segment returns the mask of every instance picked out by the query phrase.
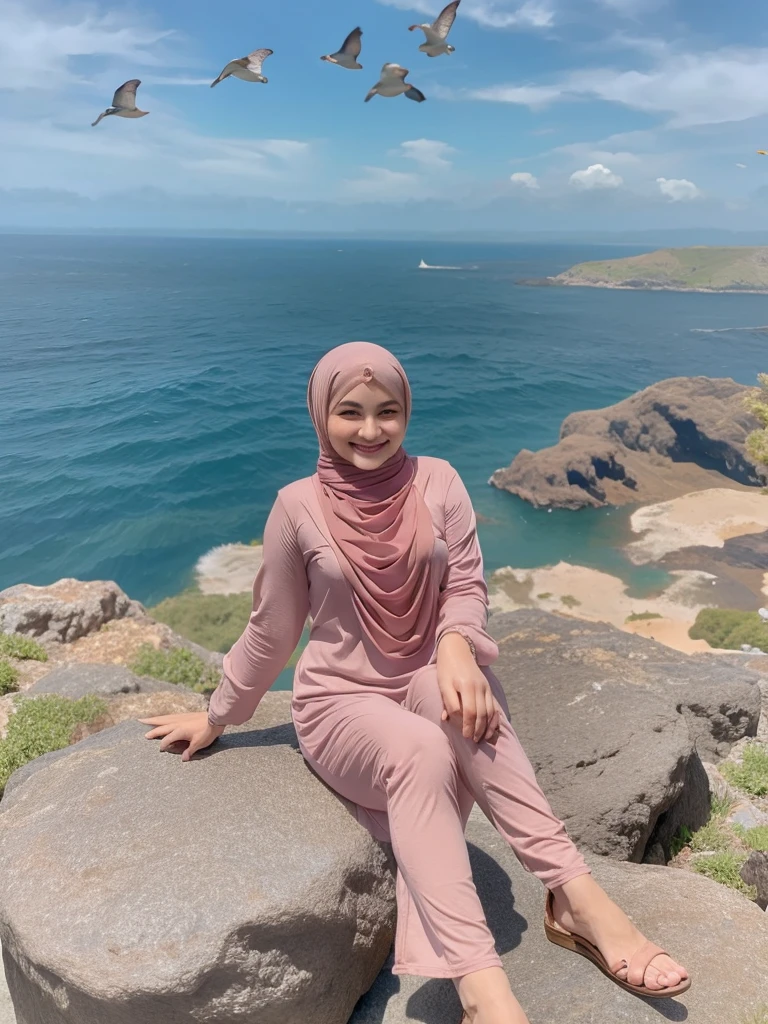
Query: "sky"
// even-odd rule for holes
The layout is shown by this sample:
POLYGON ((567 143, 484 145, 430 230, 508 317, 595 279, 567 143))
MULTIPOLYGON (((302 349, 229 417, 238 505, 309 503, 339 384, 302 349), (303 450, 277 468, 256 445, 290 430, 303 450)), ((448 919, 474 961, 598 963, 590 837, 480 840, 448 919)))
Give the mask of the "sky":
POLYGON ((464 0, 450 35, 456 53, 431 59, 417 50, 424 37, 407 26, 434 18, 441 0, 134 0, 128 3, 70 3, 66 0, 0 0, 0 227, 132 227, 361 232, 372 230, 446 231, 617 230, 702 227, 768 230, 768 159, 754 152, 768 146, 768 21, 762 0, 464 0), (362 102, 385 62, 400 63, 428 100, 420 105, 401 97, 362 102), (228 79, 212 90, 208 86, 228 61, 263 46, 275 50, 264 66, 267 85, 228 79), (137 104, 150 115, 134 121, 110 116, 93 129, 90 122, 109 105, 115 88, 129 78, 141 78, 137 104), (348 71, 321 61, 358 24, 363 30, 362 71, 348 71))

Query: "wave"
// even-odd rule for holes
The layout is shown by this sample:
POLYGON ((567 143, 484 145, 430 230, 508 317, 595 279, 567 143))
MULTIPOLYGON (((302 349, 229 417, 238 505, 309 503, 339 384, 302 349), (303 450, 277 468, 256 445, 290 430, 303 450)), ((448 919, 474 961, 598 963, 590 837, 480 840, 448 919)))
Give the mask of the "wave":
POLYGON ((739 331, 740 332, 749 332, 768 333, 768 325, 748 327, 731 327, 715 329, 716 328, 691 328, 690 333, 727 333, 739 331))
POLYGON ((443 270, 450 270, 457 271, 464 268, 457 266, 431 265, 428 264, 422 259, 419 264, 418 269, 443 270))

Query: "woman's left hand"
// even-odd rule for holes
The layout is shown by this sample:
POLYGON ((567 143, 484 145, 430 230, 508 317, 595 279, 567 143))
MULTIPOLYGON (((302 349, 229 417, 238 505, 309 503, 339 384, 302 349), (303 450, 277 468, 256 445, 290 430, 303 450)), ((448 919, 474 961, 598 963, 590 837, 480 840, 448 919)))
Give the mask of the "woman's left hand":
POLYGON ((502 711, 491 690, 487 680, 472 656, 469 646, 460 634, 448 632, 439 643, 437 657, 437 676, 444 707, 441 720, 446 721, 450 718, 457 722, 461 721, 462 735, 466 738, 472 738, 476 743, 486 740, 494 745, 498 738, 502 711))

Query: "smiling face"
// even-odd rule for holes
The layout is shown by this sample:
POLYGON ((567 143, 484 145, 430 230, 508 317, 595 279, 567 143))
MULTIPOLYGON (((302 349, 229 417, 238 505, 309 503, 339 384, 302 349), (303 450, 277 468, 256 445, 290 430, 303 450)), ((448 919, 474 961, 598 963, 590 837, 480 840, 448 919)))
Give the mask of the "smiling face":
POLYGON ((345 460, 360 469, 375 470, 393 456, 401 446, 406 432, 405 413, 401 402, 375 381, 360 384, 337 400, 330 410, 327 426, 328 434, 334 450, 345 460))

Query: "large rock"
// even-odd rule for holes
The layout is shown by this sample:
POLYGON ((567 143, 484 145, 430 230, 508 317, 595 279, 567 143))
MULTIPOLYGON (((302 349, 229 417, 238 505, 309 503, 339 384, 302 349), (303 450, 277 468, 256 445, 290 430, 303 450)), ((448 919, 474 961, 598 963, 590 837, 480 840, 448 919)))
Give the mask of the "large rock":
POLYGON ((757 903, 764 911, 768 906, 768 852, 762 851, 753 851, 741 869, 740 876, 747 884, 755 886, 757 893, 757 903))
MULTIPOLYGON (((523 870, 506 844, 475 807, 468 822, 467 835, 476 885, 512 988, 533 1024, 647 1024, 651 1021, 688 1021, 692 1024, 744 1024, 760 1004, 768 1001, 768 916, 743 896, 702 876, 669 868, 621 863, 603 858, 588 856, 595 878, 629 914, 640 929, 686 965, 692 976, 691 990, 675 1000, 645 1001, 621 990, 584 959, 547 942, 542 926, 544 893, 538 880, 523 870)), ((389 962, 356 1008, 349 1024, 402 1024, 412 1021, 434 1024, 458 1024, 462 1012, 451 981, 391 975, 389 962)))
POLYGON ((491 616, 488 628, 499 644, 500 656, 494 667, 508 698, 512 722, 553 807, 577 843, 599 854, 640 862, 647 845, 661 843, 667 852, 672 836, 681 824, 695 829, 706 822, 710 807, 709 782, 698 755, 713 763, 727 755, 732 744, 756 733, 761 699, 755 672, 719 662, 716 655, 686 655, 603 623, 587 622, 535 610, 524 610, 491 616))
POLYGON ((178 692, 179 685, 151 678, 138 676, 124 666, 81 663, 73 663, 56 668, 44 676, 25 691, 28 695, 55 694, 73 699, 78 699, 88 694, 95 694, 103 696, 113 696, 119 694, 129 694, 167 692, 178 692))
POLYGON ((711 487, 761 485, 767 475, 746 452, 745 439, 759 424, 743 405, 743 398, 752 390, 728 378, 682 377, 663 380, 605 409, 574 412, 563 421, 558 444, 535 453, 523 448, 508 467, 495 471, 489 482, 536 505, 569 508, 666 500, 682 494, 711 487))
POLYGON ((48 586, 40 587, 29 584, 18 584, 0 592, 0 632, 17 633, 37 639, 41 642, 70 643, 81 637, 98 630, 102 625, 112 620, 127 617, 141 617, 146 613, 139 602, 131 600, 117 584, 111 581, 81 581, 70 578, 64 578, 48 586))
POLYGON ((5 868, 0 898, 0 929, 5 969, 19 1024, 207 1024, 343 1024, 379 972, 392 942, 394 921, 394 886, 388 849, 373 840, 339 799, 306 768, 289 721, 290 694, 268 694, 249 725, 231 729, 204 754, 186 763, 143 738, 146 727, 131 721, 24 766, 11 779, 0 809, 0 861, 5 868))

